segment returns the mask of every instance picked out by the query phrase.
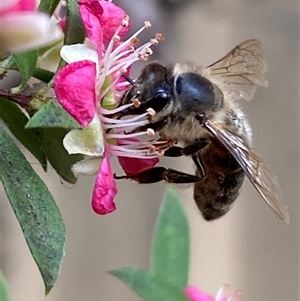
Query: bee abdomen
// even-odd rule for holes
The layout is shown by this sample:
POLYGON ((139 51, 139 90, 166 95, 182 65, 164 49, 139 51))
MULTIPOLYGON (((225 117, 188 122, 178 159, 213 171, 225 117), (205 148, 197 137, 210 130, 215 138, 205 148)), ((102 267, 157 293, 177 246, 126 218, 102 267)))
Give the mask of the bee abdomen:
MULTIPOLYGON (((217 169, 212 166, 205 166, 206 176, 199 182, 195 183, 194 190, 194 199, 205 220, 214 220, 224 215, 230 209, 232 204, 239 194, 240 187, 242 186, 245 176, 245 174, 241 168, 236 169, 237 163, 232 161, 231 164, 232 168, 230 169, 228 165, 223 169, 217 169)), ((198 170, 195 175, 198 175, 198 170)))

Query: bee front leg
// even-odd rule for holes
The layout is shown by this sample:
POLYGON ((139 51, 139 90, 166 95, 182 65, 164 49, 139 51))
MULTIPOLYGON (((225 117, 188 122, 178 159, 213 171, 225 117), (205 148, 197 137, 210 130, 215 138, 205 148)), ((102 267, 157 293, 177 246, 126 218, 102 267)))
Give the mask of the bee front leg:
POLYGON ((142 184, 149 184, 159 182, 164 180, 165 181, 169 183, 193 183, 197 182, 202 179, 201 178, 201 177, 196 176, 185 173, 172 169, 161 167, 154 167, 145 170, 137 174, 129 176, 118 176, 114 175, 115 180, 116 179, 131 179, 136 181, 142 184))
POLYGON ((200 138, 199 140, 195 141, 196 142, 192 144, 185 147, 173 146, 168 149, 164 151, 164 156, 172 157, 187 156, 193 155, 203 148, 209 144, 208 140, 204 138, 200 138))

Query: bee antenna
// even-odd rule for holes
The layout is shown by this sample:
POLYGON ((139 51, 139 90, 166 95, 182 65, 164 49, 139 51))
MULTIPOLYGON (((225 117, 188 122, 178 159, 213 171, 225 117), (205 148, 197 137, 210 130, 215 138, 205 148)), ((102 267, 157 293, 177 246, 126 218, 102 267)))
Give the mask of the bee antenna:
POLYGON ((135 81, 134 83, 133 79, 130 78, 127 74, 123 73, 120 75, 125 79, 133 86, 135 85, 135 81))

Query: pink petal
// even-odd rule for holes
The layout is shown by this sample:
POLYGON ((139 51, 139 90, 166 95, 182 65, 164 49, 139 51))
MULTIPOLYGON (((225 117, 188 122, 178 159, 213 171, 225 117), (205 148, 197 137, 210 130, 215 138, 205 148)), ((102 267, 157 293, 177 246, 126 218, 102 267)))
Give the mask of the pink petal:
POLYGON ((150 159, 141 159, 129 157, 118 157, 119 162, 121 166, 125 172, 128 176, 132 176, 142 171, 152 167, 158 163, 159 161, 159 159, 158 158, 150 159))
POLYGON ((1 14, 22 11, 33 11, 35 10, 37 6, 36 4, 36 0, 23 0, 11 1, 5 0, 3 4, 1 0, 0 13, 1 14))
POLYGON ((87 37, 89 38, 96 47, 98 52, 99 57, 102 57, 103 43, 103 36, 102 27, 100 19, 103 13, 103 9, 98 0, 79 0, 78 3, 81 16, 85 29, 87 37))
POLYGON ((114 198, 118 191, 116 185, 113 175, 112 169, 110 164, 109 155, 105 153, 105 156, 102 162, 100 170, 97 177, 93 193, 92 202, 92 207, 94 211, 98 214, 103 215, 111 212, 115 210, 116 208, 114 201, 114 198))
MULTIPOLYGON (((100 5, 102 6, 103 10, 103 12, 100 18, 101 25, 103 30, 103 42, 105 43, 110 41, 114 35, 116 30, 122 23, 123 18, 127 15, 125 11, 124 10, 113 3, 108 1, 100 1, 100 5)), ((130 29, 130 24, 129 26, 123 27, 119 33, 119 36, 123 39, 130 29)))
POLYGON ((58 22, 58 24, 64 33, 66 29, 66 18, 64 18, 62 19, 58 22))
POLYGON ((215 298, 208 294, 200 290, 195 286, 189 286, 185 288, 184 292, 190 301, 215 301, 215 298))
POLYGON ((95 79, 96 75, 96 65, 93 61, 84 60, 69 64, 62 68, 58 73, 55 79, 54 88, 57 97, 62 106, 83 126, 87 126, 91 121, 95 115, 96 105, 95 79))
MULTIPOLYGON (((121 166, 127 175, 130 176, 134 175, 146 169, 150 168, 154 166, 159 162, 159 158, 147 159, 141 159, 130 157, 126 157, 118 156, 118 159, 121 166)), ((123 139, 117 141, 118 145, 122 145, 126 144, 126 140, 131 141, 140 141, 136 138, 132 137, 132 138, 123 139)))

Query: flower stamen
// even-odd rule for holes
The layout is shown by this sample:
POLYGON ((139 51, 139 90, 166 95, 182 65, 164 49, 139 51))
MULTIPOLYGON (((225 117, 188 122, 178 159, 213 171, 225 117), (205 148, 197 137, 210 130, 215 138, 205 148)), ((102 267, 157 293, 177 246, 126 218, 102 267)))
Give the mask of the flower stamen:
POLYGON ((150 108, 149 108, 146 110, 148 114, 152 117, 156 114, 156 111, 154 109, 150 108))
POLYGON ((134 98, 133 100, 132 98, 132 102, 135 108, 136 108, 140 107, 141 103, 138 98, 134 98))
POLYGON ((155 135, 155 133, 153 129, 152 128, 148 128, 147 131, 147 135, 150 137, 154 137, 155 135))

